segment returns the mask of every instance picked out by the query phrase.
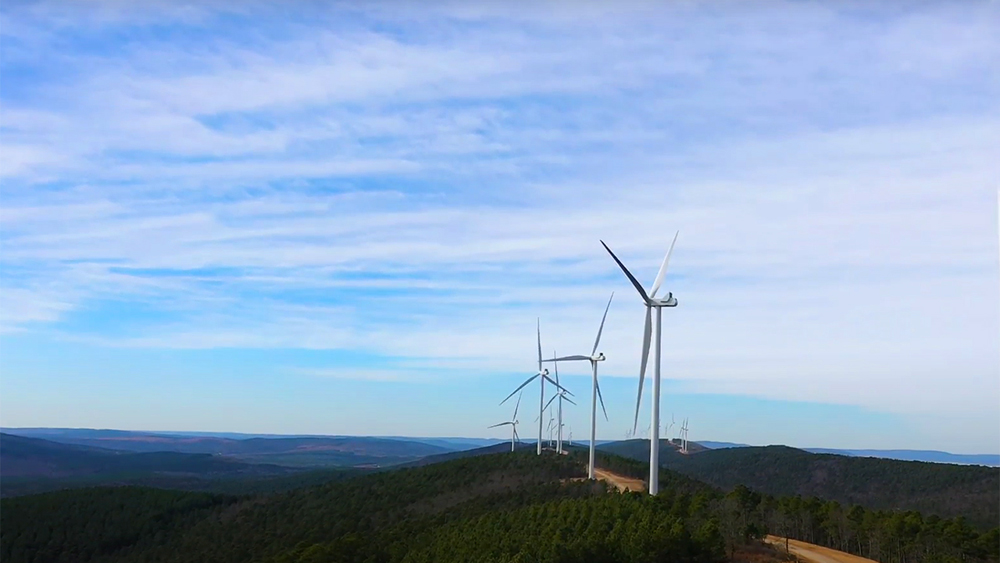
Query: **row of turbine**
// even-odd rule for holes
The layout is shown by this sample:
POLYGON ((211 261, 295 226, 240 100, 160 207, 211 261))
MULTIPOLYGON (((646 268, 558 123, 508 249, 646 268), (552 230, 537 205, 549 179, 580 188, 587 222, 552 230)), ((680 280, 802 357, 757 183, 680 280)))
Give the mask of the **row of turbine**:
MULTIPOLYGON (((637 427, 640 406, 652 335, 652 310, 656 310, 657 323, 653 386, 653 397, 650 448, 650 471, 648 492, 654 495, 658 493, 659 444, 660 368, 662 321, 662 307, 676 307, 678 302, 669 291, 664 299, 656 297, 665 277, 670 257, 677 239, 678 232, 675 236, 665 256, 649 293, 642 286, 625 266, 603 241, 600 242, 638 292, 646 308, 643 343, 639 374, 639 382, 633 430, 637 427)), ((563 400, 573 403, 568 396, 574 396, 558 382, 557 361, 589 361, 592 369, 592 404, 588 475, 590 479, 594 478, 595 464, 597 404, 599 400, 606 420, 607 414, 597 376, 597 364, 607 358, 598 349, 606 318, 614 293, 607 305, 590 354, 555 357, 547 360, 543 359, 540 335, 540 320, 537 327, 538 348, 537 353, 538 371, 519 386, 499 404, 503 404, 537 378, 540 384, 537 453, 541 456, 543 436, 543 414, 548 405, 544 403, 545 381, 551 383, 558 391, 549 402, 559 398, 558 443, 557 448, 561 453, 562 405, 563 400), (553 363, 556 380, 549 377, 549 370, 544 367, 543 363, 553 363)), ((519 394, 512 419, 492 426, 490 428, 510 425, 512 429, 511 447, 513 451, 517 438, 517 413, 521 397, 519 394)))
MULTIPOLYGON (((681 453, 687 453, 686 445, 688 430, 688 418, 684 418, 678 432, 676 440, 678 440, 681 446, 681 453)), ((674 444, 675 438, 669 437, 670 431, 676 424, 673 415, 671 415, 671 421, 669 425, 663 423, 664 433, 668 435, 667 441, 674 444)), ((625 431, 625 440, 634 439, 633 429, 630 428, 625 431)), ((649 425, 644 431, 643 437, 648 437, 651 427, 649 425)))

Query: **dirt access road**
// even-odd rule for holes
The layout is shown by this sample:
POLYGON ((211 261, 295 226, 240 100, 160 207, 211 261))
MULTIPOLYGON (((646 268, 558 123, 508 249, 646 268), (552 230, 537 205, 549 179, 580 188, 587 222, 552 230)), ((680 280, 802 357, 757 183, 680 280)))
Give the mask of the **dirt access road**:
MULTIPOLYGON (((790 539, 788 542, 789 551, 800 559, 812 563, 876 563, 873 560, 825 547, 790 539)), ((784 549, 785 543, 785 538, 768 535, 765 539, 766 542, 784 549)))
POLYGON ((640 479, 631 478, 619 475, 596 467, 594 471, 596 479, 604 480, 615 486, 618 490, 623 492, 627 489, 634 492, 641 492, 646 490, 644 481, 640 479))

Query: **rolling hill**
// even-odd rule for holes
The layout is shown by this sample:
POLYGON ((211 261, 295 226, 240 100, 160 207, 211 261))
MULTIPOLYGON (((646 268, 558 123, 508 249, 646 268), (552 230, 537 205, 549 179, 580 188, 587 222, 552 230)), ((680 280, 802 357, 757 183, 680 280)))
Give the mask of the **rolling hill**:
POLYGON ((4 478, 19 477, 69 477, 98 474, 144 472, 201 474, 231 474, 253 470, 283 470, 275 466, 270 467, 249 464, 206 454, 188 454, 172 452, 126 453, 84 446, 61 444, 54 442, 5 434, 0 434, 0 474, 4 478))
POLYGON ((36 493, 55 489, 108 484, 144 484, 183 489, 204 487, 207 481, 250 479, 289 474, 293 469, 269 464, 252 464, 208 454, 192 454, 172 452, 154 452, 132 453, 55 442, 0 433, 0 494, 7 496, 36 493))
MULTIPOLYGON (((964 516, 979 527, 993 527, 1000 519, 1000 468, 918 462, 812 453, 783 446, 731 448, 704 451, 687 456, 679 454, 672 446, 661 445, 661 466, 724 489, 730 489, 740 484, 764 493, 781 496, 812 496, 848 504, 858 504, 872 509, 915 510, 944 517, 964 516)), ((648 440, 630 440, 600 446, 603 451, 640 460, 648 459, 648 440)))
POLYGON ((170 452, 224 456, 251 463, 264 463, 298 467, 351 466, 382 466, 403 463, 427 456, 453 451, 457 448, 409 440, 362 437, 331 437, 313 436, 291 437, 255 437, 239 438, 204 435, 180 435, 109 430, 65 429, 13 429, 14 434, 22 433, 60 443, 131 452, 170 452))

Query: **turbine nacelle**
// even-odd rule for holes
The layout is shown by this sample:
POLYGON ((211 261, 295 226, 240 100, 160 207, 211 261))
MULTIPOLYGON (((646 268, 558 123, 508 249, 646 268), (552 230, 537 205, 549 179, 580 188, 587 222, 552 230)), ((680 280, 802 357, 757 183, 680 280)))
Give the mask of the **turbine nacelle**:
POLYGON ((677 299, 673 297, 672 292, 667 294, 667 297, 663 298, 656 298, 650 297, 647 301, 647 305, 651 307, 676 307, 678 303, 677 299))
POLYGON ((597 354, 590 357, 590 361, 594 362, 605 361, 606 359, 605 355, 602 352, 597 354))

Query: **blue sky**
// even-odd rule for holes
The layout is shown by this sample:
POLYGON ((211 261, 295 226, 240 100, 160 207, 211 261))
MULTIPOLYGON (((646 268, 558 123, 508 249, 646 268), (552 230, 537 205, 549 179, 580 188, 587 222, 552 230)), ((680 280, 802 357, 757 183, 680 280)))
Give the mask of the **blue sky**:
MULTIPOLYGON (((664 413, 691 417, 691 439, 855 448, 930 448, 964 452, 1000 452, 1000 315, 996 189, 1000 170, 1000 15, 996 2, 846 3, 509 3, 264 3, 7 2, 0 10, 0 179, 2 186, 0 249, 0 425, 349 434, 504 436, 485 427, 511 414, 496 403, 534 369, 534 323, 540 316, 545 354, 587 352, 609 292, 616 291, 603 342, 602 384, 611 421, 599 423, 599 438, 622 438, 633 416, 643 311, 636 295, 597 242, 604 239, 649 284, 675 229, 681 231, 667 284, 681 305, 664 316, 664 413)), ((562 369, 577 396, 588 392, 585 366, 562 369)), ((586 408, 571 408, 567 416, 577 438, 588 424, 586 408)))

